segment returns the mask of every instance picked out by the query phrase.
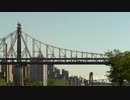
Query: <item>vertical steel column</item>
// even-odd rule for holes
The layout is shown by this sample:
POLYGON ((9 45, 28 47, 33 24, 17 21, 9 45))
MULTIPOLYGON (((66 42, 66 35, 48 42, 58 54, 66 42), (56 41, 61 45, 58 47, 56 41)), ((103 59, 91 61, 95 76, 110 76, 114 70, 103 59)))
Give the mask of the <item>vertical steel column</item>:
POLYGON ((66 54, 66 48, 65 51, 65 57, 64 55, 65 59, 67 57, 66 54))
MULTIPOLYGON (((72 57, 72 50, 70 51, 71 53, 71 59, 72 57)), ((72 58, 71 61, 72 63, 72 58)))
MULTIPOLYGON (((30 66, 28 64, 26 66, 25 65, 23 69, 24 70, 24 78, 26 78, 29 79, 29 74, 30 74, 29 72, 30 72, 30 66)), ((26 43, 26 45, 28 45, 27 34, 25 34, 25 43, 26 43)), ((26 48, 26 52, 25 52, 25 58, 28 58, 28 55, 27 55, 27 48, 26 48)), ((28 62, 28 60, 25 61, 28 62)), ((25 46, 26 47, 26 46, 25 46)))
POLYGON ((77 50, 76 52, 76 59, 78 57, 77 50))
MULTIPOLYGON (((81 58, 83 58, 83 52, 81 52, 81 58)), ((84 61, 83 59, 82 61, 84 61)))
POLYGON ((81 58, 83 58, 83 52, 81 52, 81 58))
MULTIPOLYGON (((25 34, 25 39, 26 45, 28 45, 27 36, 27 34, 25 34)), ((26 49, 25 58, 29 57, 27 55, 27 47, 26 49)))
POLYGON ((21 27, 20 23, 16 24, 18 25, 17 30, 17 35, 18 33, 17 40, 17 62, 19 66, 21 63, 21 27))
MULTIPOLYGON (((11 34, 11 41, 10 45, 12 45, 13 39, 13 34, 11 34)), ((11 53, 11 58, 13 58, 13 53, 11 53)))
POLYGON ((5 43, 6 45, 5 41, 5 37, 3 40, 3 58, 7 57, 5 56, 6 54, 5 50, 6 51, 5 49, 5 43))
MULTIPOLYGON (((6 81, 8 85, 9 81, 9 65, 4 66, 6 67, 5 76, 6 74, 6 81)), ((5 58, 7 58, 7 43, 5 43, 5 58)), ((7 59, 6 62, 8 62, 7 59)))
POLYGON ((61 58, 60 51, 61 53, 61 49, 59 47, 59 58, 61 58))
MULTIPOLYGON (((3 75, 6 81, 7 81, 7 72, 6 74, 7 70, 6 72, 7 68, 7 64, 6 64, 4 65, 3 65, 1 69, 3 73, 3 75)), ((3 40, 3 58, 6 58, 6 46, 5 37, 3 40)), ((2 60, 5 62, 7 62, 7 60, 2 60)))
POLYGON ((71 53, 71 59, 72 57, 72 50, 70 51, 71 53))
POLYGON ((52 56, 54 59, 54 45, 52 48, 52 56))
POLYGON ((48 58, 48 45, 46 45, 46 58, 48 58))
MULTIPOLYGON (((24 66, 24 78, 28 78, 28 65, 24 66)), ((28 41, 27 41, 27 34, 25 34, 25 41, 27 46, 28 45, 28 41)), ((26 52, 25 52, 25 58, 28 58, 28 56, 27 56, 27 48, 26 48, 26 52)), ((28 60, 25 61, 28 62, 28 60)), ((27 47, 25 46, 25 47, 27 47)))
POLYGON ((42 56, 41 47, 41 42, 39 42, 39 52, 40 58, 42 56))
POLYGON ((35 39, 33 37, 32 43, 32 47, 33 57, 35 57, 35 39))

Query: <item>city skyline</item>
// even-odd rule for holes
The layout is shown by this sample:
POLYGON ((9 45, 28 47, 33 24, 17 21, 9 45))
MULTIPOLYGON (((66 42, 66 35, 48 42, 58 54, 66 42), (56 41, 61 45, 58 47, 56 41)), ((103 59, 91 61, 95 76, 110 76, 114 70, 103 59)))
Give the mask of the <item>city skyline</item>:
MULTIPOLYGON (((88 52, 97 53, 103 53, 109 51, 107 50, 119 49, 123 51, 129 50, 129 47, 126 45, 129 41, 129 36, 130 28, 129 30, 130 22, 130 13, 126 12, 1 12, 0 15, 0 20, 2 24, 0 24, 1 29, 0 33, 0 37, 3 37, 7 35, 16 29, 18 21, 20 22, 22 26, 22 30, 30 35, 43 42, 54 46, 73 50, 88 52)), ((68 76, 80 76, 86 78, 88 78, 90 72, 94 72, 94 78, 100 79, 104 78, 104 75, 107 74, 106 71, 109 71, 109 67, 104 65, 55 65, 56 68, 68 70, 70 75, 68 76)))

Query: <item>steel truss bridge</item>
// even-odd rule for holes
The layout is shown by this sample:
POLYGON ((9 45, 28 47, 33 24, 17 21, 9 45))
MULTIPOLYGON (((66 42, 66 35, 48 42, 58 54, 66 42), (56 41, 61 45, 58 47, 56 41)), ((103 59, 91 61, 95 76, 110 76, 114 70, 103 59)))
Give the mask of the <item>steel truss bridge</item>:
POLYGON ((0 39, 0 64, 17 64, 18 62, 21 64, 106 64, 108 63, 108 59, 106 55, 104 54, 95 53, 85 52, 73 50, 66 49, 57 47, 50 45, 49 45, 38 40, 30 36, 26 33, 22 31, 21 30, 21 26, 22 25, 18 24, 17 30, 4 37, 0 39))
POLYGON ((94 83, 98 82, 103 83, 109 83, 111 82, 107 79, 96 79, 98 80, 93 80, 94 83))
POLYGON ((17 29, 6 36, 0 39, 0 65, 16 65, 18 66, 30 64, 108 64, 108 57, 104 54, 87 52, 72 50, 67 49, 53 46, 42 42, 37 39, 36 39, 29 35, 25 32, 22 31, 20 22, 17 25, 17 29))

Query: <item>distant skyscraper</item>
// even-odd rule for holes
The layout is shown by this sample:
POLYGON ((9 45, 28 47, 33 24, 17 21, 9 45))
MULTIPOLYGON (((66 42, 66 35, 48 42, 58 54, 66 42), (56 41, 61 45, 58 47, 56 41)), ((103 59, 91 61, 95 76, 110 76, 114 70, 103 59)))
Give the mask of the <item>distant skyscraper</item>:
POLYGON ((90 72, 89 77, 89 85, 93 85, 93 72, 90 72))
POLYGON ((13 65, 6 65, 0 65, 0 72, 2 73, 6 80, 13 82, 13 75, 12 71, 13 65), (8 70, 7 67, 7 66, 8 66, 8 70), (7 73, 8 73, 8 74, 7 75, 7 73))
POLYGON ((48 78, 54 78, 53 74, 54 70, 54 65, 50 64, 47 65, 48 73, 48 78))
POLYGON ((62 79, 68 79, 69 74, 68 71, 67 71, 63 69, 62 70, 62 79))

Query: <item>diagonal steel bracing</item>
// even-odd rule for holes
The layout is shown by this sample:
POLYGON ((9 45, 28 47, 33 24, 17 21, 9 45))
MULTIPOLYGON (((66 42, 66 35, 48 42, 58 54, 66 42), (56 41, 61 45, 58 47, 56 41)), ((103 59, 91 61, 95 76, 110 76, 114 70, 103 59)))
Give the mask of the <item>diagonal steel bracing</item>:
MULTIPOLYGON (((17 29, 19 30, 15 31, 8 35, 3 38, 0 39, 0 50, 1 52, 2 50, 3 54, 1 53, 0 52, 0 57, 4 57, 4 47, 5 41, 8 41, 6 40, 11 39, 11 43, 9 44, 7 43, 9 50, 7 52, 7 57, 12 58, 16 58, 20 60, 20 59, 29 57, 30 59, 27 60, 33 60, 30 58, 39 58, 37 57, 44 58, 53 58, 53 61, 49 59, 45 60, 49 63, 50 62, 54 64, 60 62, 62 65, 62 61, 64 63, 68 60, 64 60, 67 59, 71 60, 69 62, 71 65, 71 62, 77 64, 77 62, 74 62, 74 58, 75 59, 81 63, 79 64, 83 64, 87 62, 94 64, 96 63, 99 64, 99 60, 96 59, 101 58, 100 61, 101 62, 105 64, 107 61, 106 62, 107 56, 104 54, 95 53, 79 51, 66 49, 64 48, 60 48, 55 46, 49 45, 38 40, 30 36, 26 33, 17 29), (24 47, 22 47, 20 46, 21 42, 24 44, 24 47), (58 62, 52 62, 55 61, 55 58, 58 59, 58 62), (21 39, 22 40, 19 40, 18 35, 20 35, 21 39), (16 42, 17 40, 17 46, 18 48, 15 47, 16 42), (88 60, 87 58, 91 58, 91 61, 90 59, 88 60), (82 61, 80 58, 83 58, 82 61), (66 59, 61 59, 64 58, 66 59), (3 46, 3 50, 2 49, 3 46), (17 54, 16 52, 17 50, 17 54), (78 60, 80 59, 80 61, 78 60), (19 33, 21 34, 18 34, 19 33), (21 49, 18 49, 19 48, 21 49), (22 49, 23 48, 25 49, 22 49), (20 50, 22 51, 19 51, 20 50)), ((1 60, 2 62, 2 58, 0 58, 0 62, 1 60)), ((1 62, 0 63, 2 64, 1 62)))

